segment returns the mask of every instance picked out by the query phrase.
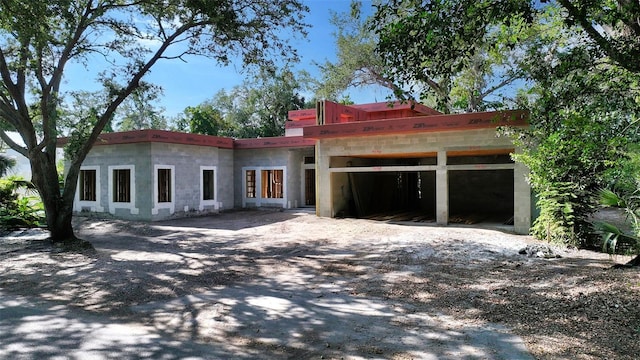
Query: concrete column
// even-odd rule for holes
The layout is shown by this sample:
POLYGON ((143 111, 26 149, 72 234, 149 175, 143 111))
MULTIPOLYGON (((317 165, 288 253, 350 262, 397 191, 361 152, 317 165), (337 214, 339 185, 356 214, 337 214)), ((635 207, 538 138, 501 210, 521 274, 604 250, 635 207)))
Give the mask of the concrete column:
POLYGON ((438 151, 437 157, 436 178, 436 223, 440 225, 447 225, 448 223, 449 210, 448 197, 448 174, 446 162, 447 158, 446 151, 438 151))
POLYGON ((332 190, 331 177, 329 172, 330 164, 330 157, 323 154, 322 147, 323 145, 321 141, 316 141, 316 158, 315 156, 316 163, 316 215, 322 217, 332 217, 332 190))
POLYGON ((530 186, 526 181, 526 177, 528 174, 528 170, 525 165, 516 162, 514 170, 514 231, 519 234, 529 234, 531 223, 531 190, 530 186))

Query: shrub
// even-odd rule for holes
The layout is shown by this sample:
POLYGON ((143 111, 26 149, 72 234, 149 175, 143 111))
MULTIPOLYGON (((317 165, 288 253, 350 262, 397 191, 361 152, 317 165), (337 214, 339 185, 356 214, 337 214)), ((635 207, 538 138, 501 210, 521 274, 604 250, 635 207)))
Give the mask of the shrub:
POLYGON ((44 207, 39 197, 34 195, 28 195, 33 192, 33 187, 31 183, 21 178, 15 177, 10 177, 6 179, 0 179, 0 228, 5 229, 13 229, 25 227, 37 227, 42 226, 46 223, 44 215, 44 207))

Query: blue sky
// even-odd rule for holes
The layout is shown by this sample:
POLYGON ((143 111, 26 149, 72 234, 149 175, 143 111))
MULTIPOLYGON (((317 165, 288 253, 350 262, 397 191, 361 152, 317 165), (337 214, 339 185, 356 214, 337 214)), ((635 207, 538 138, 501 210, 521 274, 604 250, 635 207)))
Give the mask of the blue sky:
MULTIPOLYGON (((163 61, 156 64, 149 75, 144 79, 164 88, 164 95, 160 102, 161 106, 165 108, 165 116, 170 117, 182 112, 187 106, 195 106, 210 98, 221 89, 229 89, 243 82, 245 76, 241 72, 242 64, 236 63, 223 68, 214 61, 203 57, 188 57, 186 63, 179 60, 163 61)), ((318 76, 318 70, 313 62, 321 63, 335 60, 336 47, 333 35, 335 28, 329 22, 331 11, 340 12, 348 12, 350 8, 350 0, 304 0, 310 9, 305 20, 310 25, 308 37, 304 39, 293 39, 292 44, 298 49, 301 60, 296 66, 297 70, 304 69, 314 76, 318 76)), ((67 68, 66 78, 68 82, 68 90, 98 90, 97 85, 87 77, 91 75, 81 65, 75 65, 67 68)), ((376 87, 369 87, 360 89, 352 89, 347 92, 352 100, 358 103, 366 103, 380 101, 385 101, 388 92, 376 87)), ((367 15, 372 13, 372 6, 371 1, 363 1, 363 14, 367 15)))

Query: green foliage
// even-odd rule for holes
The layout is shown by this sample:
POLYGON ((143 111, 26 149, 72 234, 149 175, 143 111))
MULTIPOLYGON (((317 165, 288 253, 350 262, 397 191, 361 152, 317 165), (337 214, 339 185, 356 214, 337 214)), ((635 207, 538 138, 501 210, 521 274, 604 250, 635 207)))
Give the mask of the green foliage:
POLYGON ((584 198, 589 196, 588 193, 578 188, 576 184, 569 182, 564 183, 550 183, 547 189, 540 190, 538 194, 539 200, 537 204, 540 209, 540 214, 533 224, 531 231, 533 235, 540 239, 544 239, 550 242, 565 245, 569 245, 574 246, 583 245, 582 240, 589 230, 584 227, 590 225, 579 220, 592 211, 588 204, 584 202, 584 198))
POLYGON ((185 109, 185 115, 177 121, 177 130, 213 134, 241 138, 270 137, 284 135, 284 126, 288 116, 288 111, 302 109, 308 105, 300 93, 307 88, 305 81, 309 78, 304 73, 296 75, 288 70, 273 71, 267 68, 263 68, 251 78, 247 80, 240 86, 235 87, 229 91, 222 90, 215 94, 213 98, 197 106, 185 109))
POLYGON ((602 251, 617 255, 619 253, 640 255, 640 190, 622 195, 608 189, 601 189, 599 193, 599 201, 602 206, 624 209, 627 216, 626 220, 631 229, 626 231, 613 224, 606 222, 595 222, 594 229, 602 235, 602 251))
POLYGON ((155 103, 162 95, 162 88, 148 83, 144 83, 139 86, 121 105, 114 115, 117 125, 118 131, 126 131, 148 129, 158 129, 162 130, 167 129, 167 120, 163 115, 164 108, 160 106, 156 107, 155 103))
POLYGON ((33 185, 21 178, 15 177, 11 177, 4 179, 0 179, 0 228, 9 230, 23 227, 36 227, 45 225, 44 212, 44 207, 38 196, 28 195, 29 192, 34 190, 33 185))
POLYGON ((13 159, 6 156, 0 154, 0 177, 2 177, 6 175, 7 171, 16 165, 16 161, 13 159))
POLYGON ((385 67, 385 76, 394 80, 401 92, 396 92, 396 96, 401 97, 406 93, 420 92, 423 99, 435 97, 438 109, 445 112, 462 111, 478 111, 504 107, 505 88, 524 76, 513 60, 522 50, 535 27, 530 26, 532 10, 527 2, 520 1, 436 0, 432 1, 394 0, 378 6, 371 25, 379 40, 376 51, 385 67), (490 96, 494 96, 495 100, 489 100, 490 96))
POLYGON ((362 3, 354 0, 351 4, 351 11, 347 13, 338 13, 332 12, 330 22, 335 28, 334 36, 336 41, 337 51, 335 63, 328 61, 318 65, 321 72, 321 79, 314 81, 315 98, 339 101, 342 94, 347 88, 375 85, 397 92, 402 92, 390 78, 385 77, 382 59, 375 51, 378 39, 370 28, 370 19, 362 19, 361 14, 362 3))
MULTIPOLYGON (((301 20, 308 8, 298 0, 269 1, 265 0, 175 0, 105 1, 72 0, 28 1, 6 0, 0 3, 0 136, 15 150, 30 158, 34 182, 45 204, 53 241, 63 241, 74 237, 71 225, 71 212, 80 166, 101 132, 109 127, 118 108, 144 84, 143 79, 159 61, 182 59, 191 56, 205 56, 226 66, 233 59, 239 59, 239 66, 272 66, 275 62, 297 60, 297 53, 286 37, 290 34, 306 36, 306 25, 301 20), (86 111, 78 116, 78 121, 69 123, 62 119, 66 68, 70 64, 84 65, 87 73, 85 81, 101 84, 104 89, 103 100, 86 106, 86 111), (72 128, 66 151, 70 163, 62 193, 57 183, 56 154, 57 137, 72 128), (20 132, 24 146, 6 139, 5 128, 20 132)), ((134 124, 144 120, 156 127, 142 101, 135 100, 129 119, 134 124)))
POLYGON ((232 136, 236 130, 236 128, 224 118, 220 110, 215 108, 212 102, 206 102, 194 107, 187 107, 184 112, 186 116, 185 120, 188 124, 189 128, 189 132, 193 133, 218 136, 232 136))
POLYGON ((540 238, 581 246, 592 246, 597 242, 597 236, 590 225, 589 218, 598 204, 598 190, 608 186, 631 188, 635 185, 629 178, 632 155, 629 150, 640 140, 637 123, 640 116, 640 75, 611 62, 595 44, 588 41, 583 28, 564 25, 559 19, 567 13, 548 5, 545 9, 546 29, 527 52, 521 64, 535 85, 521 97, 521 106, 530 109, 531 128, 515 132, 515 141, 522 151, 514 157, 529 167, 531 187, 538 193, 538 204, 541 214, 531 231, 540 238))

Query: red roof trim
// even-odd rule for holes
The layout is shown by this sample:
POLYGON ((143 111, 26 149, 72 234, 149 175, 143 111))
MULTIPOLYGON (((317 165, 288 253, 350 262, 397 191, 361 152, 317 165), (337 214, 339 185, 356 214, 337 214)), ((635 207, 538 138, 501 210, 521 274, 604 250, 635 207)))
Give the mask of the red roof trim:
POLYGON ((521 126, 528 126, 528 113, 524 111, 504 111, 502 112, 491 112, 456 114, 412 117, 361 122, 354 122, 305 127, 303 133, 305 138, 317 139, 359 136, 365 136, 410 133, 481 129, 486 128, 493 128, 504 125, 521 126))
POLYGON ((315 145, 315 140, 304 138, 301 136, 293 136, 289 137, 274 137, 251 139, 238 139, 234 141, 235 149, 248 149, 271 148, 301 147, 311 147, 315 145))
MULTIPOLYGON (((121 144, 144 143, 152 142, 159 143, 171 143, 188 145, 207 146, 229 149, 233 149, 233 139, 221 137, 197 134, 184 133, 161 130, 138 130, 136 131, 105 133, 100 135, 94 145, 95 146, 121 144)), ((58 147, 67 144, 68 138, 62 138, 58 140, 58 147)))

